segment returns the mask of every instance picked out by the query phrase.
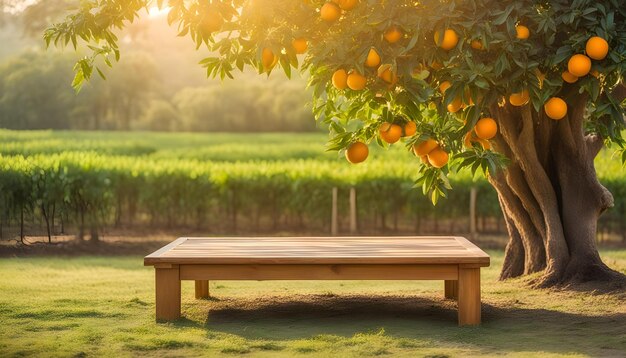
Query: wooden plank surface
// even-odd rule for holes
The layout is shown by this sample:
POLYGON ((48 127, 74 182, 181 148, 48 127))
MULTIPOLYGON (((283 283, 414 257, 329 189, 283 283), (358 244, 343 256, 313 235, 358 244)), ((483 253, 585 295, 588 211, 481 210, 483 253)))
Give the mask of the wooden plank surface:
POLYGON ((336 265, 322 264, 263 264, 259 265, 239 264, 191 264, 180 266, 180 280, 187 280, 458 280, 458 265, 428 264, 413 265, 405 264, 380 264, 376 265, 368 264, 340 264, 336 265))
POLYGON ((214 238, 181 238, 144 258, 144 265, 151 265, 162 263, 189 264, 361 264, 475 264, 481 266, 489 266, 489 256, 463 237, 216 237, 214 238))

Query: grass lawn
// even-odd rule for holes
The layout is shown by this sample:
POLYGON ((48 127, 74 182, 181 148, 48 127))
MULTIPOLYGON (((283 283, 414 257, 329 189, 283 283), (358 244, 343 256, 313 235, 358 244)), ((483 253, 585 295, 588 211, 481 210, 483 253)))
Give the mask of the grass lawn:
MULTIPOLYGON (((142 266, 142 257, 13 258, 0 260, 0 356, 206 356, 244 354, 252 356, 360 356, 379 355, 444 357, 448 356, 497 355, 526 356, 624 356, 626 352, 626 295, 596 295, 588 293, 528 289, 520 281, 498 282, 497 277, 502 258, 501 252, 492 252, 492 267, 482 270, 483 326, 471 328, 457 328, 455 302, 443 300, 443 283, 438 281, 389 281, 211 282, 210 287, 213 298, 209 300, 194 300, 192 282, 183 281, 183 320, 169 324, 155 324, 154 316, 153 268, 142 266)), ((602 250, 605 262, 626 273, 626 249, 602 250)))

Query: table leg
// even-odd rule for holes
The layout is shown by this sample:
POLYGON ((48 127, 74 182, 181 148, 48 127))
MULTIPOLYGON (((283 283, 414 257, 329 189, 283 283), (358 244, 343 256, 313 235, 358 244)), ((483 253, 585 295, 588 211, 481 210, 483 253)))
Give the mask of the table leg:
POLYGON ((444 288, 445 298, 448 299, 457 299, 458 297, 458 280, 445 280, 444 283, 444 288))
POLYGON ((207 298, 209 297, 209 281, 207 280, 195 280, 195 297, 196 299, 207 298))
POLYGON ((460 326, 467 325, 477 325, 481 323, 481 309, 480 286, 480 268, 463 268, 459 267, 458 292, 458 322, 460 326))
POLYGON ((178 265, 165 265, 160 267, 155 266, 156 286, 156 320, 158 321, 165 320, 163 321, 175 320, 181 317, 181 284, 179 274, 179 269, 178 265))

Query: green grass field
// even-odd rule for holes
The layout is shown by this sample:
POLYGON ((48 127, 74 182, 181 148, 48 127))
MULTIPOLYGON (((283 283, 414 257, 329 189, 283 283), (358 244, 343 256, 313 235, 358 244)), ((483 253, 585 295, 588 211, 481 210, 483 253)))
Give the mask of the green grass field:
MULTIPOLYGON (((329 136, 325 133, 192 133, 127 132, 83 131, 16 131, 0 129, 0 154, 7 155, 23 154, 27 155, 56 153, 71 151, 94 151, 104 155, 136 155, 145 156, 151 159, 193 159, 215 161, 257 161, 261 160, 278 161, 293 159, 311 159, 327 161, 335 161, 340 160, 342 164, 349 165, 344 159, 339 157, 336 152, 325 152, 325 144, 329 136)), ((371 156, 367 161, 402 161, 408 163, 419 162, 405 147, 402 143, 398 143, 385 150, 374 144, 370 145, 371 156)), ((618 158, 613 156, 614 150, 608 149, 599 156, 596 162, 600 176, 615 174, 623 177, 626 173, 618 158)))
MULTIPOLYGON (((176 323, 154 324, 153 272, 151 267, 142 267, 142 257, 13 258, 0 259, 0 356, 117 356, 208 356, 245 354, 249 356, 284 357, 300 355, 310 357, 357 357, 366 356, 443 357, 485 355, 496 356, 622 356, 626 350, 626 296, 547 290, 530 290, 520 281, 497 282, 497 277, 503 254, 493 251, 491 268, 482 270, 483 325, 476 328, 460 328, 456 326, 455 302, 443 300, 443 283, 427 281, 392 281, 212 282, 210 287, 213 298, 209 300, 193 300, 192 282, 183 282, 183 319, 176 323)), ((603 259, 612 267, 626 273, 626 250, 602 250, 603 259)))

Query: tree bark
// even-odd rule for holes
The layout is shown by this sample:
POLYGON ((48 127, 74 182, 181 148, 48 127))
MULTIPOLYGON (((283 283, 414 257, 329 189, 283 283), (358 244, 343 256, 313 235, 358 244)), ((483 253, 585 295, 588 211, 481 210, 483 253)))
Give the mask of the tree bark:
POLYGON ((530 104, 520 107, 493 105, 490 109, 493 116, 498 120, 499 132, 493 141, 495 149, 509 158, 511 162, 505 170, 489 177, 489 181, 497 191, 509 235, 500 279, 506 279, 543 271, 543 276, 530 282, 535 286, 546 287, 593 281, 601 282, 605 286, 626 287, 626 276, 612 270, 602 262, 596 244, 597 221, 602 213, 613 206, 613 196, 598 181, 593 162, 603 145, 602 137, 584 134, 584 120, 587 96, 571 92, 568 97, 569 106, 567 116, 559 121, 554 121, 542 113, 533 110, 530 104))

